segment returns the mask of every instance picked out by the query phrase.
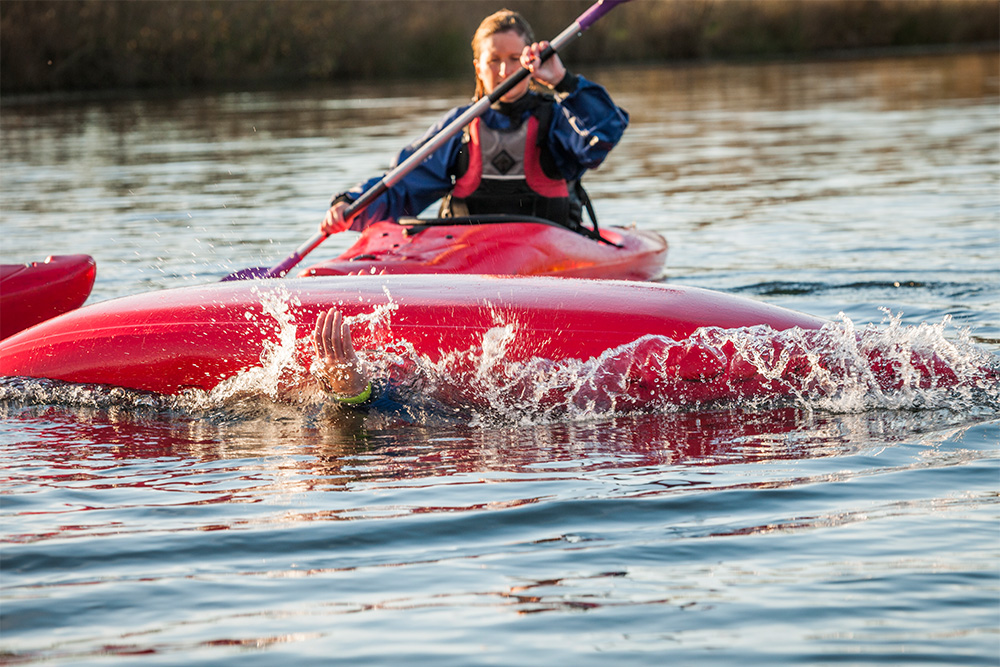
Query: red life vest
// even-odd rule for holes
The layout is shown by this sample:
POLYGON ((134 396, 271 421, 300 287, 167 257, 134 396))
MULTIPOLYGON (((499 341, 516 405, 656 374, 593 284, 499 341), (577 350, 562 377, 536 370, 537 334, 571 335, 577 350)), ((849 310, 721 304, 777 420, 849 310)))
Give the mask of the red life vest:
POLYGON ((539 143, 540 121, 532 114, 520 127, 507 131, 494 130, 477 118, 467 128, 465 148, 467 155, 467 166, 463 173, 457 174, 456 183, 443 208, 452 216, 500 213, 541 217, 563 224, 569 224, 570 198, 569 187, 566 180, 548 175, 542 165, 542 149, 539 143))

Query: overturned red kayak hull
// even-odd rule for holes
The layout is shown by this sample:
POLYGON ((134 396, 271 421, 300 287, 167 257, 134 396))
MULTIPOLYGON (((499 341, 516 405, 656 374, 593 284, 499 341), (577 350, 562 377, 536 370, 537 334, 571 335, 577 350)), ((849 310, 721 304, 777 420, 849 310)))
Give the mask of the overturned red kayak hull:
POLYGON ((42 262, 33 262, 26 264, 0 264, 0 339, 6 338, 22 330, 60 314, 77 308, 85 302, 91 292, 96 276, 96 264, 92 256, 80 254, 76 255, 50 256, 42 262))
POLYGON ((331 275, 442 273, 549 276, 604 279, 649 280, 662 274, 667 252, 667 242, 658 233, 614 227, 601 229, 602 237, 611 243, 600 242, 551 223, 533 222, 502 222, 490 224, 448 225, 399 224, 384 220, 367 228, 352 247, 338 257, 311 266, 299 273, 301 277, 331 275))
MULTIPOLYGON (((348 317, 382 313, 373 324, 353 328, 358 349, 405 349, 432 362, 467 351, 484 349, 499 331, 510 334, 499 356, 505 364, 544 360, 590 359, 651 334, 658 340, 684 341, 701 326, 730 328, 766 325, 776 330, 820 328, 824 320, 747 299, 701 289, 638 282, 509 277, 431 275, 427 276, 371 276, 234 282, 168 290, 112 300, 73 311, 0 343, 0 368, 3 374, 112 385, 167 394, 193 389, 211 390, 225 380, 259 365, 268 348, 292 345, 301 361, 284 381, 293 384, 307 380, 311 331, 320 312, 337 305, 348 317)), ((659 370, 684 385, 685 395, 695 401, 773 390, 770 381, 695 351, 678 348, 662 359, 659 370)))

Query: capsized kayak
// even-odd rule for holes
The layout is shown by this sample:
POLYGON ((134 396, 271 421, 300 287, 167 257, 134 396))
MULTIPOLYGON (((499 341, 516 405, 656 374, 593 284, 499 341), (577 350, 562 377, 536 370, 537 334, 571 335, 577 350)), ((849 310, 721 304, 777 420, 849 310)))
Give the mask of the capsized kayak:
POLYGON ((517 218, 509 216, 478 216, 469 218, 435 219, 431 220, 403 219, 400 225, 392 221, 377 222, 366 229, 352 246, 338 257, 315 264, 300 272, 299 277, 331 275, 443 273, 552 276, 602 279, 649 280, 662 274, 667 252, 667 242, 661 235, 647 231, 617 227, 600 228, 602 242, 546 220, 517 218))
POLYGON ((0 342, 1 374, 116 386, 173 395, 194 389, 230 395, 246 390, 293 398, 316 384, 308 372, 312 360, 311 333, 320 312, 336 305, 350 320, 356 348, 365 352, 377 375, 405 367, 462 407, 546 409, 630 409, 811 392, 832 395, 858 382, 890 396, 902 390, 960 386, 995 391, 998 376, 993 357, 978 348, 961 352, 951 343, 923 349, 915 338, 904 345, 875 331, 865 336, 849 327, 742 297, 696 288, 632 281, 462 275, 385 275, 229 282, 159 291, 97 303, 66 313, 0 342))
POLYGON ((81 306, 89 296, 96 277, 96 262, 88 254, 48 256, 44 261, 24 264, 0 264, 0 339, 6 338, 33 325, 81 306))
POLYGON ((818 329, 824 320, 736 296, 700 289, 630 281, 453 275, 390 275, 231 282, 159 291, 105 301, 76 310, 0 342, 0 369, 4 375, 112 385, 173 395, 189 389, 211 390, 226 380, 261 365, 279 347, 295 360, 282 373, 282 381, 290 386, 307 380, 311 356, 310 335, 320 311, 335 305, 356 322, 352 329, 358 350, 397 350, 429 364, 451 362, 457 375, 482 376, 485 364, 519 365, 603 358, 630 377, 628 394, 639 401, 644 392, 670 392, 693 401, 777 391, 781 378, 766 378, 739 360, 686 342, 701 327, 754 327, 818 329))

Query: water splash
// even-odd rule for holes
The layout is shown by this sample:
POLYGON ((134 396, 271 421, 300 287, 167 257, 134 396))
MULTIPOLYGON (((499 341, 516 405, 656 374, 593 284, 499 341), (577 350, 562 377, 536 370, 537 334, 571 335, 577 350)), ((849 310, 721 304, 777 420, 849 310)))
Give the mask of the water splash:
POLYGON ((299 298, 282 285, 269 285, 265 287, 254 286, 252 291, 259 299, 262 308, 260 312, 249 310, 244 314, 247 320, 262 330, 272 328, 277 332, 274 338, 264 340, 259 364, 223 381, 209 392, 194 390, 185 393, 181 399, 183 405, 193 410, 206 409, 237 403, 249 398, 264 397, 272 401, 286 400, 290 389, 300 384, 296 380, 308 371, 301 364, 300 342, 297 337, 297 327, 294 309, 301 306, 299 298))
POLYGON ((888 315, 882 325, 869 324, 859 330, 846 315, 818 330, 774 330, 766 326, 731 329, 704 327, 682 342, 659 336, 645 336, 589 359, 507 361, 505 351, 518 340, 519 329, 516 320, 489 330, 479 346, 446 355, 435 363, 414 353, 405 365, 427 378, 419 384, 420 392, 433 391, 442 403, 462 406, 479 421, 498 417, 520 421, 599 418, 628 412, 681 411, 719 402, 763 408, 784 405, 835 413, 855 413, 876 409, 901 410, 949 410, 987 416, 1000 414, 1000 365, 997 358, 971 341, 968 330, 949 338, 950 317, 937 324, 903 325, 900 316, 888 315))
POLYGON ((997 358, 973 342, 967 329, 959 331, 956 338, 949 338, 947 334, 951 326, 950 315, 937 324, 902 325, 901 317, 883 309, 886 316, 881 325, 869 324, 858 330, 850 319, 841 312, 838 323, 828 325, 819 332, 804 337, 803 343, 813 369, 808 383, 796 392, 801 402, 807 406, 838 412, 858 412, 873 408, 904 409, 928 409, 953 406, 958 409, 979 404, 996 408, 1000 403, 1000 365, 997 358))
POLYGON ((948 408, 959 410, 976 405, 995 410, 1000 406, 1000 364, 995 356, 972 341, 968 330, 958 331, 956 338, 948 337, 952 319, 946 316, 939 324, 902 325, 901 316, 887 313, 882 325, 868 324, 859 329, 846 315, 816 331, 790 330, 784 332, 741 330, 726 332, 718 330, 699 332, 717 342, 724 339, 732 342, 738 359, 746 361, 768 378, 787 377, 791 368, 798 367, 800 376, 788 382, 790 393, 797 405, 808 408, 843 413, 880 409, 902 410, 948 408))
MULTIPOLYGON (((395 386, 402 401, 421 411, 443 413, 483 424, 497 419, 524 422, 591 419, 636 412, 679 412, 725 403, 761 409, 783 405, 834 413, 857 413, 869 410, 945 410, 994 418, 1000 413, 1000 364, 997 357, 973 342, 968 330, 953 332, 950 317, 936 324, 903 325, 901 316, 887 312, 883 322, 858 328, 845 314, 818 330, 776 331, 764 325, 737 329, 702 328, 683 341, 648 334, 589 359, 551 360, 537 357, 522 361, 509 361, 508 351, 527 334, 515 314, 492 308, 494 326, 463 350, 449 351, 434 359, 418 352, 411 343, 392 334, 392 319, 399 307, 387 292, 388 303, 346 318, 360 339, 375 341, 377 349, 360 352, 370 376, 385 378, 395 386)), ((257 414, 275 404, 320 407, 328 400, 311 377, 309 365, 313 362, 309 335, 299 336, 301 302, 280 284, 256 288, 262 309, 245 313, 248 320, 263 329, 273 328, 277 334, 266 342, 258 364, 221 383, 210 392, 193 390, 171 400, 119 389, 82 388, 49 382, 5 381, 0 384, 0 400, 94 405, 111 403, 178 409, 193 413, 226 410, 257 414)))

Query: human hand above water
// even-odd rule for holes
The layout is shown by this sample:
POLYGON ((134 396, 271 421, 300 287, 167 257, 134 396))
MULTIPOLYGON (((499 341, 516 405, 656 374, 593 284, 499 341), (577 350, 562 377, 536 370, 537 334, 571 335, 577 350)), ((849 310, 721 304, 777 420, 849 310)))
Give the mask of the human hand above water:
POLYGON ((346 398, 358 396, 366 391, 369 383, 363 372, 360 362, 354 349, 349 326, 340 311, 335 308, 331 308, 319 315, 313 334, 313 343, 318 363, 314 367, 314 373, 326 390, 339 397, 346 398))

